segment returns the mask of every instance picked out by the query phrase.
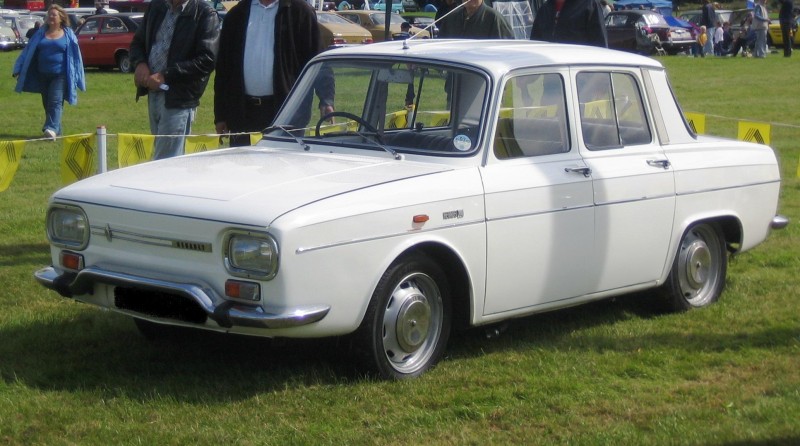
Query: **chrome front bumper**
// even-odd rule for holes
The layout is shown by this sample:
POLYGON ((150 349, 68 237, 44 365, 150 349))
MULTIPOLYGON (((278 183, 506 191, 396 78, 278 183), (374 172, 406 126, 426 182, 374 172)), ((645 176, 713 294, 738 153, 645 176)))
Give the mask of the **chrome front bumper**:
POLYGON ((114 271, 92 266, 75 273, 68 272, 60 274, 52 267, 43 268, 34 273, 36 280, 45 287, 55 291, 65 297, 89 294, 93 292, 95 284, 102 284, 127 287, 151 291, 157 291, 182 296, 195 302, 207 313, 209 317, 222 327, 229 328, 236 326, 275 329, 303 326, 321 320, 328 314, 330 307, 326 305, 318 305, 294 307, 279 313, 266 313, 261 306, 245 305, 224 299, 209 287, 195 284, 176 282, 114 271))

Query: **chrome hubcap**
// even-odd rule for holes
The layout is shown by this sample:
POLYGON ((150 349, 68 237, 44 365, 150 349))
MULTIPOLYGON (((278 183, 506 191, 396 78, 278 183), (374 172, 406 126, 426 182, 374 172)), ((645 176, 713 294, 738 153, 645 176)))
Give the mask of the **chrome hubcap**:
POLYGON ((721 278, 720 266, 724 260, 720 256, 721 249, 718 238, 710 227, 703 225, 692 230, 683 241, 679 259, 678 269, 679 273, 680 289, 683 296, 692 306, 703 306, 713 299, 716 288, 721 278))
POLYGON ((383 318, 383 350, 392 367, 403 373, 412 373, 424 366, 433 354, 440 336, 443 317, 443 305, 438 287, 432 278, 422 273, 413 273, 399 281, 387 302, 383 318))

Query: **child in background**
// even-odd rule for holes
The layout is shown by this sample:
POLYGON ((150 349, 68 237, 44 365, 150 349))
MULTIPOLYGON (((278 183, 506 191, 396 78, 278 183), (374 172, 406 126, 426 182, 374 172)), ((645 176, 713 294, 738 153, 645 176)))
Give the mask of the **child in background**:
POLYGON ((706 33, 707 29, 706 26, 701 26, 700 31, 697 35, 695 44, 693 48, 694 57, 698 56, 703 57, 705 56, 704 48, 708 38, 706 33))

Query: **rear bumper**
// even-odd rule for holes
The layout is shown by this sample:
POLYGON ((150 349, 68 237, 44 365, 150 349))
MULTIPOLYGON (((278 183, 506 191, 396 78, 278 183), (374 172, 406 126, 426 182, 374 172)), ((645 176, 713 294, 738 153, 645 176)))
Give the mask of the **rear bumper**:
MULTIPOLYGON (((166 293, 181 296, 192 301, 198 306, 213 320, 222 327, 229 328, 237 326, 272 329, 296 327, 310 324, 322 320, 328 313, 331 306, 323 305, 299 306, 286 309, 278 313, 266 313, 261 306, 245 305, 222 298, 209 287, 201 284, 176 282, 109 270, 93 266, 76 273, 68 272, 60 273, 52 267, 43 268, 34 273, 36 280, 45 287, 55 291, 65 297, 89 294, 93 292, 95 284, 104 284, 166 293)), ((145 319, 151 315, 141 314, 145 319)))
POLYGON ((770 226, 773 229, 782 229, 789 225, 789 220, 787 217, 780 215, 776 215, 772 220, 770 226))

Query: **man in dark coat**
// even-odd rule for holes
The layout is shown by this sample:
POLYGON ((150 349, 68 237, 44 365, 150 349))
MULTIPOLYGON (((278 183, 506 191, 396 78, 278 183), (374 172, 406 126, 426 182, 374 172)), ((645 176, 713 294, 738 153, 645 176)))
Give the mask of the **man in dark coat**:
MULTIPOLYGON (((214 110, 216 131, 220 134, 231 133, 231 146, 250 145, 249 135, 243 133, 260 131, 270 125, 300 73, 310 59, 323 50, 315 11, 303 0, 242 0, 226 15, 220 37, 220 54, 215 79, 215 99, 214 110)), ((323 116, 333 110, 333 82, 317 90, 320 100, 320 112, 323 116)))
MULTIPOLYGON (((130 46, 130 59, 135 68, 134 81, 137 88, 137 99, 147 94, 151 133, 155 135, 185 135, 190 133, 195 110, 206 87, 216 62, 219 33, 218 15, 207 2, 200 0, 153 0, 135 34, 130 46)), ((183 154, 184 138, 180 137, 156 138, 153 159, 159 159, 183 154)))
POLYGON ((461 8, 444 17, 439 25, 441 38, 462 38, 485 39, 514 39, 513 31, 504 17, 493 8, 485 4, 483 0, 469 0, 462 5, 457 5, 452 9, 461 8))
POLYGON ((540 7, 534 20, 531 35, 531 40, 539 40, 564 43, 589 45, 601 47, 608 47, 608 42, 603 10, 598 0, 549 0, 540 7))

